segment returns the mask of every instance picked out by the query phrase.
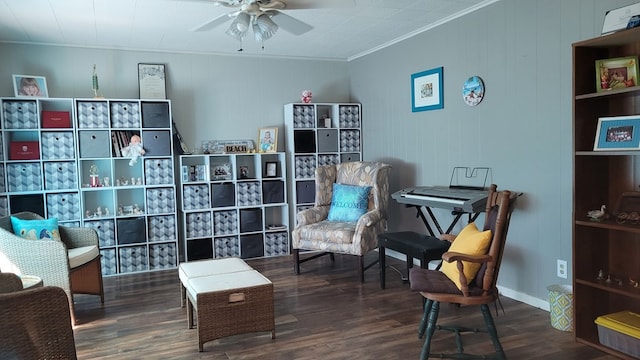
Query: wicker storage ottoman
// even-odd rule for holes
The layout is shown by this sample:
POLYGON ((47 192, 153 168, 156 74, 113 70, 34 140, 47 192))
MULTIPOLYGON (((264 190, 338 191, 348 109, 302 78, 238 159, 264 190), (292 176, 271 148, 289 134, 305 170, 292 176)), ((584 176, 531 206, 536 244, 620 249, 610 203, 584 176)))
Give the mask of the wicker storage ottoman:
POLYGON ((233 257, 235 258, 229 258, 213 260, 205 260, 186 262, 179 264, 179 278, 181 282, 181 304, 184 308, 184 301, 186 298, 186 289, 187 283, 190 278, 241 271, 254 270, 241 259, 233 257))
POLYGON ((255 270, 247 270, 192 278, 187 281, 187 311, 189 328, 193 327, 193 312, 197 312, 197 325, 199 352, 203 352, 203 344, 209 341, 232 335, 254 332, 270 331, 272 339, 275 339, 275 328, 273 290, 273 285, 271 281, 255 270))

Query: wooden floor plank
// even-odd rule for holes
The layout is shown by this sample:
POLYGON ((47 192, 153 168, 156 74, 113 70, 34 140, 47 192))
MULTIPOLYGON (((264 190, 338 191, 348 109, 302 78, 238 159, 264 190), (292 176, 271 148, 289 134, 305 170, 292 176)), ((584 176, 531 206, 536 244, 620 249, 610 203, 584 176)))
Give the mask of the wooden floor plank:
MULTIPOLYGON (((269 278, 274 284, 276 339, 272 340, 269 332, 237 335, 205 343, 203 353, 198 352, 196 329, 187 329, 186 308, 180 307, 180 294, 177 270, 105 277, 105 303, 103 307, 94 296, 77 296, 76 311, 80 324, 74 327, 78 359, 190 359, 241 360, 260 359, 297 360, 418 359, 423 342, 417 337, 417 329, 422 313, 420 295, 410 291, 397 272, 387 271, 387 289, 379 288, 377 265, 365 272, 365 284, 358 283, 355 257, 338 255, 333 265, 327 257, 302 264, 302 275, 294 275, 290 257, 246 260, 248 264, 269 278)), ((505 315, 492 309, 502 344, 509 359, 553 359, 600 360, 614 358, 597 350, 574 342, 572 334, 551 328, 549 313, 502 296, 505 315)), ((441 323, 461 322, 470 326, 482 326, 483 320, 478 307, 457 307, 442 304, 439 319, 441 323)), ((470 334, 464 337, 465 350, 469 352, 491 353, 493 347, 486 334, 470 334)), ((452 335, 436 331, 432 345, 432 351, 455 351, 455 345, 452 335)), ((389 257, 388 264, 404 270, 404 262, 389 257)), ((372 261, 376 255, 371 253, 366 260, 372 261)))

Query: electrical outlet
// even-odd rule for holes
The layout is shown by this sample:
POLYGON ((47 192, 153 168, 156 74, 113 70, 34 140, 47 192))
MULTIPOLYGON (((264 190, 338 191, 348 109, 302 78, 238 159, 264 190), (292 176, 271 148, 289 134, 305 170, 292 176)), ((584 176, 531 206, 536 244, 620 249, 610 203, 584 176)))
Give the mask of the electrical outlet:
POLYGON ((567 261, 558 259, 557 262, 557 277, 567 279, 568 275, 567 274, 567 261))

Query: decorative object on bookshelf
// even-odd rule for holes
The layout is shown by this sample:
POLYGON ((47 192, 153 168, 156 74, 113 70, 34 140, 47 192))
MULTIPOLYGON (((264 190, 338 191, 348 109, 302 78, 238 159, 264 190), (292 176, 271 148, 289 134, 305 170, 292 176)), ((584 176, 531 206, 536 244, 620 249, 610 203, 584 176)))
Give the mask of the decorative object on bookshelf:
POLYGON ((301 101, 304 103, 310 103, 312 98, 312 92, 309 90, 305 90, 302 92, 301 101))
POLYGON ((436 68, 417 73, 411 74, 412 112, 416 112, 443 108, 443 99, 444 95, 443 84, 443 67, 436 68))
POLYGON ((606 205, 602 205, 599 210, 591 210, 587 212, 587 217, 588 217, 593 221, 602 221, 608 219, 609 216, 606 210, 606 205))
POLYGON ((13 80, 14 94, 17 97, 37 97, 48 98, 48 93, 46 81, 46 78, 42 76, 26 75, 17 75, 12 75, 13 80))
POLYGON ((640 150, 640 115, 634 115, 630 116, 604 117, 599 118, 597 128, 594 144, 594 151, 608 151, 631 150, 640 150))
POLYGON ((247 166, 240 166, 239 169, 239 178, 242 179, 249 179, 249 170, 247 166))
POLYGON ((93 65, 92 80, 92 85, 93 97, 97 99, 105 98, 103 96, 99 95, 99 84, 96 66, 96 64, 93 65))
POLYGON ((224 164, 212 166, 211 175, 211 180, 231 180, 233 176, 231 165, 227 163, 224 164))
POLYGON ((596 83, 597 91, 599 92, 635 86, 637 85, 638 63, 638 56, 628 56, 616 58, 596 60, 596 83))
POLYGON ((265 153, 270 152, 277 152, 277 128, 260 128, 258 138, 259 148, 259 152, 265 153))
POLYGON ((139 95, 140 99, 166 99, 165 66, 164 64, 147 64, 139 63, 138 65, 139 95))
POLYGON ((605 13, 605 17, 603 22, 602 35, 621 30, 630 28, 629 25, 633 20, 632 20, 635 15, 640 15, 640 3, 630 5, 615 9, 610 10, 605 13))
POLYGON ((203 141, 203 150, 206 142, 206 146, 210 154, 235 153, 250 153, 255 151, 254 144, 253 140, 211 140, 207 141, 203 141))
POLYGON ((277 162, 266 162, 265 165, 265 177, 276 177, 277 175, 277 162))
POLYGON ((128 166, 132 166, 137 163, 138 157, 143 156, 145 153, 140 136, 135 134, 131 136, 128 145, 121 149, 122 155, 125 157, 130 157, 131 159, 128 166))

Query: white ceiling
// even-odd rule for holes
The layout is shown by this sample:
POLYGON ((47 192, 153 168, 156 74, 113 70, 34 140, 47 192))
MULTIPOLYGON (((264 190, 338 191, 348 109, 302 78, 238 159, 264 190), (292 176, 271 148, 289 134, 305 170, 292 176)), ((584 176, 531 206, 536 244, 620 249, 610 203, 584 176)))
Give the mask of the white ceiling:
MULTIPOLYGON (((224 33, 231 21, 204 32, 194 32, 189 30, 207 21, 234 10, 223 6, 217 6, 207 0, 0 0, 0 42, 105 48, 111 49, 141 50, 213 54, 237 54, 241 44, 224 33)), ((297 36, 280 29, 273 37, 264 43, 264 50, 249 35, 242 45, 242 53, 266 56, 348 60, 356 58, 490 4, 499 0, 289 0, 291 4, 319 7, 312 9, 283 9, 282 12, 312 26, 313 30, 297 36)))

